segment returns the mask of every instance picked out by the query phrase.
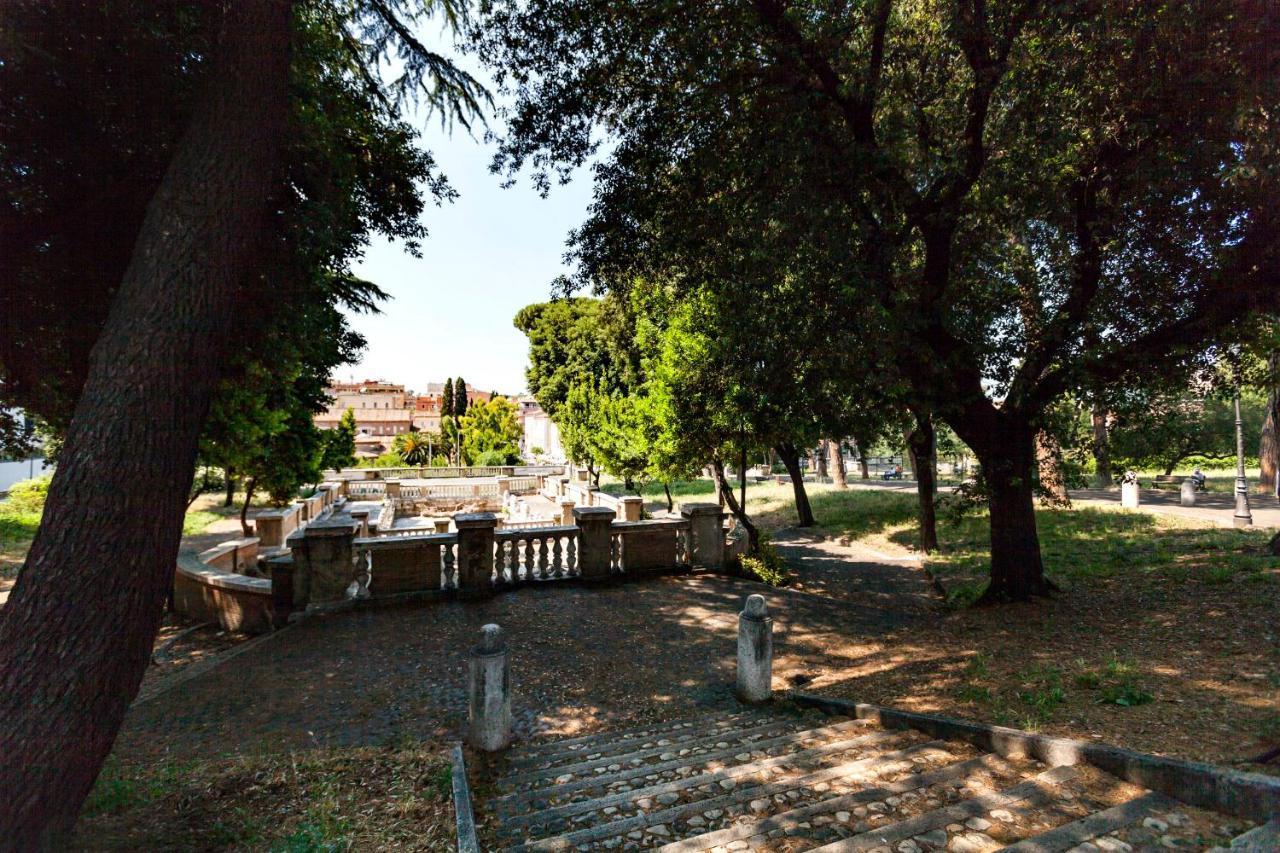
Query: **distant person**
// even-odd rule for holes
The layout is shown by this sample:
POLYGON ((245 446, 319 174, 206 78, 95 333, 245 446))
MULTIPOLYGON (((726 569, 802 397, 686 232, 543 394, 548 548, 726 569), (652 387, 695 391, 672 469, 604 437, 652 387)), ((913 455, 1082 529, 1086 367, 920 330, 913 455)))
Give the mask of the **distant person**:
POLYGON ((1197 491, 1203 490, 1206 482, 1206 476, 1197 466, 1190 477, 1197 491))

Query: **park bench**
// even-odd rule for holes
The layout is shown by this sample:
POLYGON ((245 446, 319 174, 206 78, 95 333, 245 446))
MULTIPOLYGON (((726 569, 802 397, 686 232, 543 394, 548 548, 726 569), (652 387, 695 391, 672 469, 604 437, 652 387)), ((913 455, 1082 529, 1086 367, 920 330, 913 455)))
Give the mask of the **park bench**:
POLYGON ((1163 489, 1176 490, 1180 489, 1183 482, 1186 478, 1179 475, 1157 475, 1152 484, 1152 488, 1157 489, 1163 489))

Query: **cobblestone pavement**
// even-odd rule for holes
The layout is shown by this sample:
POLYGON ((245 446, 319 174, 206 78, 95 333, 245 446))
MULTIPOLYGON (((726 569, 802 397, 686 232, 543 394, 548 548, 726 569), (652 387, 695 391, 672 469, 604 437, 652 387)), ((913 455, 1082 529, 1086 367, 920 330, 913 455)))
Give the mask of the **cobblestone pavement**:
POLYGON ((375 744, 403 737, 456 738, 466 720, 466 659, 482 624, 495 621, 507 631, 515 690, 516 729, 520 737, 562 736, 688 715, 697 709, 730 708, 736 649, 736 615, 751 592, 766 594, 775 623, 775 688, 781 689, 845 667, 873 652, 888 633, 924 618, 928 591, 910 566, 842 563, 836 546, 797 538, 780 540, 801 575, 801 589, 773 589, 753 582, 708 574, 662 577, 599 589, 552 583, 511 591, 481 602, 448 602, 356 611, 314 618, 132 710, 116 748, 124 761, 305 747, 316 744, 375 744))

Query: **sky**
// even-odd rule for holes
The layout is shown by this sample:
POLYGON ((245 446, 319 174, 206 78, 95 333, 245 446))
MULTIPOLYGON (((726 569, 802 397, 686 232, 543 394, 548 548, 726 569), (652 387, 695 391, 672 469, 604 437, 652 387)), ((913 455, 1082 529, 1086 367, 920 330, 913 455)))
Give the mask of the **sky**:
POLYGON ((377 284, 391 296, 380 315, 349 315, 353 327, 367 338, 368 347, 360 363, 338 368, 333 375, 339 380, 381 379, 423 391, 427 383, 461 375, 476 390, 516 393, 525 388, 526 338, 511 323, 516 312, 527 304, 550 299, 552 282, 565 268, 562 261, 567 233, 584 220, 591 193, 590 174, 584 171, 568 186, 554 186, 547 200, 541 199, 526 176, 514 186, 503 190, 500 176, 488 172, 495 146, 483 142, 481 130, 473 138, 460 128, 450 135, 441 129, 438 121, 416 117, 412 122, 423 132, 419 143, 430 151, 460 197, 440 207, 428 206, 422 218, 430 233, 422 243, 422 259, 412 258, 399 244, 376 238, 363 259, 351 267, 356 274, 377 284))

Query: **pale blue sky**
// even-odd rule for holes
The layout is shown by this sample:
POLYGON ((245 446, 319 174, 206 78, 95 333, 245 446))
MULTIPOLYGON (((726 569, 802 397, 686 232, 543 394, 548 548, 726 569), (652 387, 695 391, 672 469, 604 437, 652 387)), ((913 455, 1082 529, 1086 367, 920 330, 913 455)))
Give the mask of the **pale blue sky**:
POLYGON ((430 150, 460 196, 454 203, 427 209, 422 218, 431 233, 423 243, 421 260, 407 255, 399 245, 377 239, 353 272, 378 284, 393 297, 378 316, 352 315, 353 326, 369 340, 362 362, 335 370, 335 379, 382 379, 422 390, 427 382, 462 375, 473 388, 514 393, 523 389, 527 349, 525 336, 512 326, 512 318, 523 305, 549 299, 551 283, 563 270, 566 233, 584 220, 591 193, 590 173, 585 171, 569 186, 556 186, 544 201, 525 179, 509 189, 501 189, 501 178, 488 172, 494 147, 459 130, 451 136, 442 131, 437 120, 414 120, 423 131, 420 144, 430 150))

